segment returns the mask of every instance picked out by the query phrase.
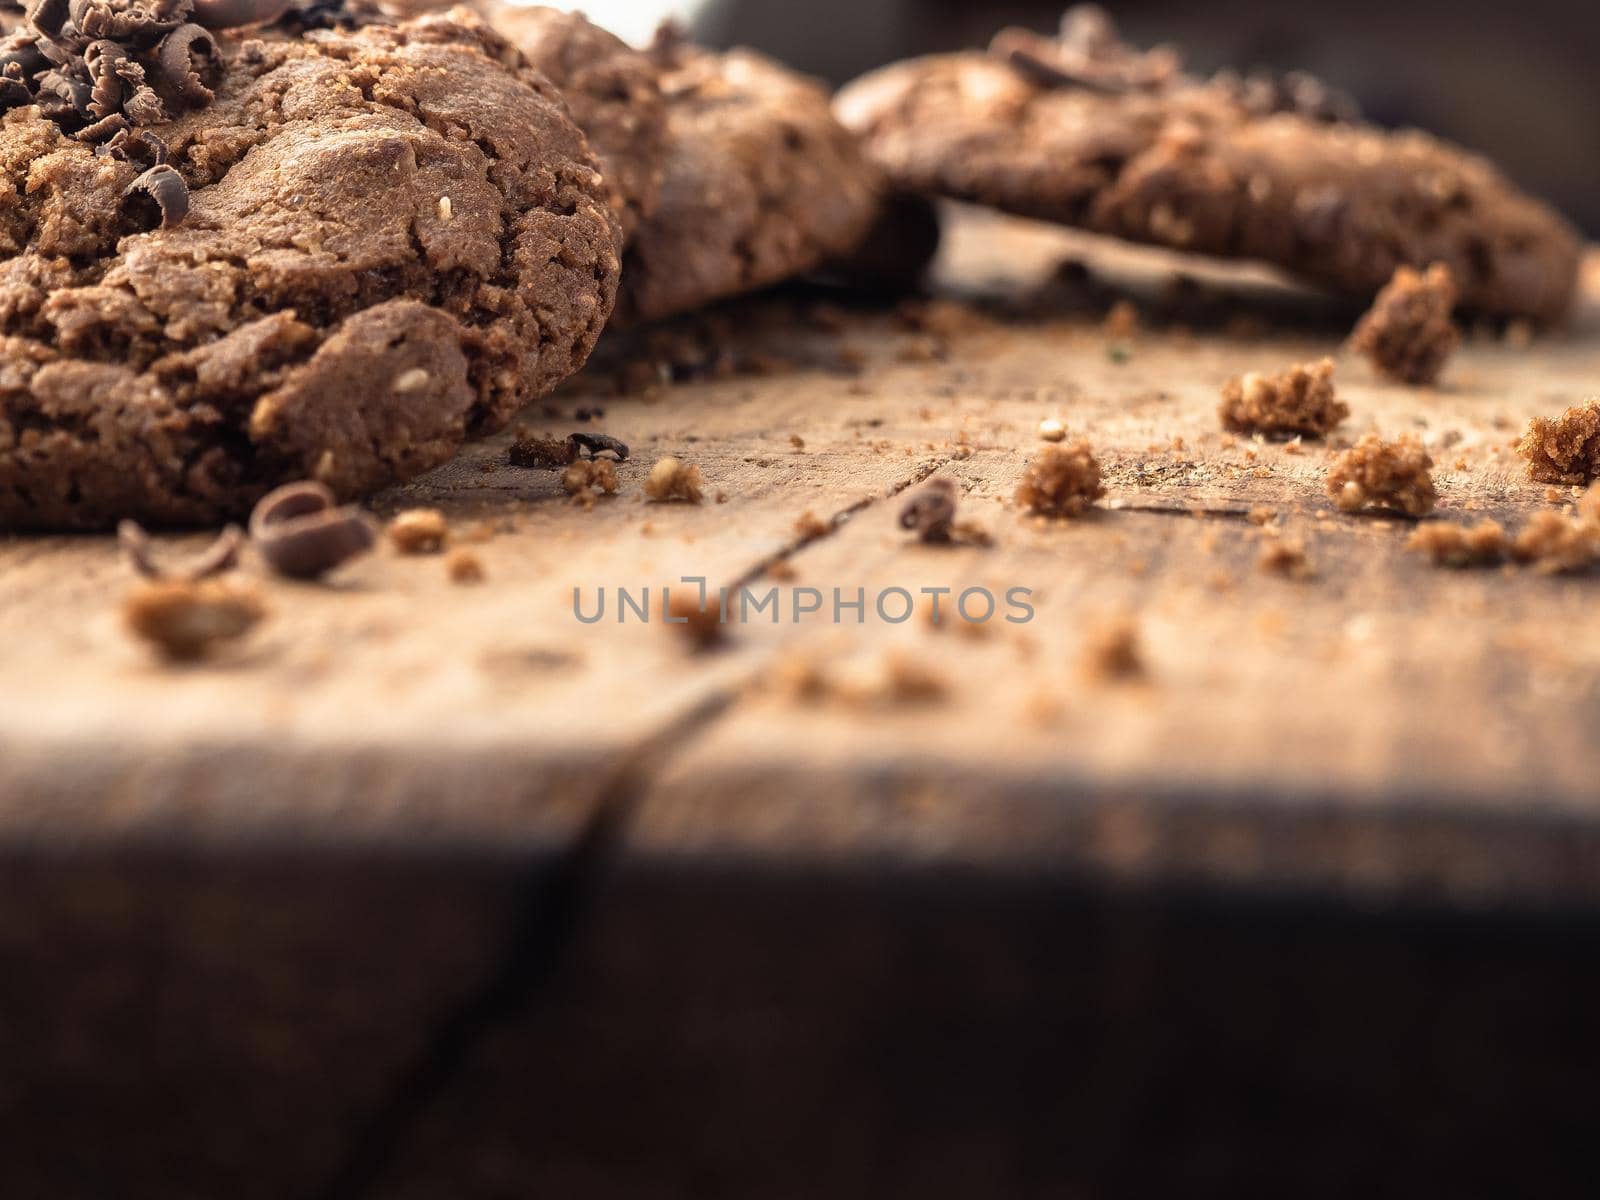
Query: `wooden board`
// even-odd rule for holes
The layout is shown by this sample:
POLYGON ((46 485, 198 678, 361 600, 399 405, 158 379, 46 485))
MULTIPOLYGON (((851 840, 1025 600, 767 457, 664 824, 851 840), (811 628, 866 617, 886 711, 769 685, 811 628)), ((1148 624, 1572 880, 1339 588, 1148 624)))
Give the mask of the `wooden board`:
MULTIPOLYGON (((553 473, 508 466, 509 432, 374 503, 379 513, 438 505, 488 571, 479 586, 450 583, 442 559, 380 552, 321 587, 261 578, 273 616, 239 651, 183 668, 159 664, 122 632, 117 607, 128 577, 109 538, 0 538, 0 1062, 0 1119, 27 1136, 6 1177, 18 1194, 104 1194, 107 1178, 160 1196, 521 1194, 660 1195, 854 1195, 871 1178, 911 1194, 978 1194, 1145 1179, 1158 1194, 1188 1191, 1190 1157, 1160 1155, 1166 1111, 1190 1112, 1185 1155, 1250 1144, 1260 1079, 1303 1101, 1354 1062, 1344 1105, 1256 1160, 1264 1179, 1302 1195, 1324 1136, 1399 1086, 1455 1147, 1511 1138, 1531 1161, 1561 1161, 1560 1124, 1524 1098, 1591 1060, 1592 1041, 1561 1041, 1600 986, 1566 954, 1589 943, 1600 886, 1597 579, 1440 570, 1403 551, 1406 522, 1338 515, 1322 493, 1329 452, 1368 429, 1422 435, 1439 461, 1440 517, 1521 522, 1552 503, 1509 449, 1527 420, 1600 392, 1600 270, 1572 327, 1519 346, 1496 335, 1470 338, 1437 390, 1394 388, 1339 349, 1354 314, 1257 270, 1222 269, 963 212, 940 259, 936 337, 887 305, 815 291, 728 306, 732 375, 615 389, 635 346, 618 341, 524 427, 609 432, 633 447, 617 498, 574 507, 553 473), (687 577, 779 593, 1028 587, 1035 619, 981 633, 823 614, 738 626, 709 654, 660 621, 661 588, 687 577), (1330 447, 1262 444, 1223 435, 1214 411, 1225 378, 1329 354, 1353 416, 1330 447), (1104 507, 1076 522, 1028 519, 1010 497, 1048 416, 1091 438, 1108 474, 1104 507), (921 546, 896 525, 903 495, 935 474, 953 479, 991 545, 921 546), (1474 1104, 1471 1086, 1431 1076, 1433 1013, 1455 1047, 1499 1047, 1479 1069, 1515 1112, 1474 1104), (1119 618, 1137 628, 1146 677, 1130 684, 1084 672, 1096 629, 1119 618), (1308 545, 1315 576, 1299 581, 1260 573, 1259 506, 1308 545), (702 505, 644 503, 641 480, 666 453, 700 466, 709 496, 702 505), (1233 1048, 1183 1068, 1177 1094, 1149 1040, 1233 1048), (1496 922, 1588 913, 1578 942, 1496 922), (1145 328, 1113 340, 1101 320, 1115 297, 1138 302, 1145 328), (897 663, 940 683, 921 702, 880 686, 897 663), (616 590, 650 587, 655 620, 616 622, 616 590), (1239 1010, 1277 1031, 1240 1050, 1221 1015, 1239 1010), (575 620, 573 589, 612 596, 606 622, 575 620), (803 671, 833 681, 819 701, 792 694, 803 671), (946 1068, 972 1089, 946 1104, 934 1076, 946 1068), (1405 914, 1420 903, 1446 924, 1421 936, 1405 914), (1070 1096, 1053 1087, 1109 1038, 1070 1096), (1333 906, 1308 921, 1284 897, 1333 906)), ((1419 1152, 1395 1179, 1444 1179, 1444 1152, 1419 1152)))
POLYGON ((818 328, 811 299, 781 298, 728 309, 736 357, 778 353, 798 365, 725 380, 684 382, 617 397, 602 366, 524 423, 543 432, 602 429, 633 445, 620 496, 585 510, 567 503, 555 474, 505 466, 506 435, 377 502, 379 510, 440 505, 489 571, 481 587, 450 584, 439 559, 375 555, 326 588, 267 582, 274 617, 242 652, 181 670, 156 664, 120 630, 116 605, 125 577, 109 539, 10 538, 0 544, 3 713, 0 717, 0 832, 16 843, 152 837, 176 842, 563 842, 625 768, 644 803, 636 836, 654 848, 1058 856, 1098 869, 1485 894, 1591 893, 1596 802, 1594 582, 1513 571, 1443 572, 1402 551, 1407 522, 1337 515, 1320 484, 1332 451, 1365 429, 1420 433, 1439 459, 1440 517, 1521 519, 1550 503, 1509 448, 1530 414, 1556 412, 1600 385, 1600 336, 1592 303, 1570 329, 1518 349, 1497 338, 1469 340, 1438 390, 1386 386, 1338 346, 1350 314, 1253 271, 1223 271, 968 213, 946 243, 940 289, 968 302, 927 362, 928 336, 879 311, 848 313, 844 329, 818 328), (723 653, 695 656, 659 616, 660 589, 686 576, 780 588, 786 606, 794 589, 1031 588, 1035 619, 977 638, 844 615, 735 628, 723 653), (1223 379, 1328 354, 1339 357, 1339 388, 1355 414, 1331 447, 1261 444, 1222 434, 1213 412, 1223 379), (1046 415, 1090 436, 1108 472, 1105 509, 1080 522, 1038 522, 1009 499, 1046 415), (832 661, 844 679, 870 677, 889 656, 921 664, 949 685, 937 704, 790 704, 764 688, 786 663, 832 661), (896 495, 936 472, 956 480, 992 548, 913 545, 896 526, 896 495), (1150 678, 1139 687, 1100 686, 1081 676, 1082 649, 1098 623, 1121 615, 1137 623, 1150 678), (1308 543, 1317 576, 1306 582, 1264 577, 1254 566, 1263 534, 1241 518, 1260 505, 1308 543), (643 504, 640 479, 667 452, 698 463, 718 504, 643 504), (572 590, 639 592, 654 589, 655 624, 575 621, 572 590), (1109 297, 1126 292, 1153 314, 1116 362, 1098 318, 1109 297), (1059 269, 1063 260, 1089 264, 1094 284, 1059 269), (578 426, 571 412, 598 405, 605 417, 578 426), (796 531, 806 513, 823 523, 822 537, 796 531))

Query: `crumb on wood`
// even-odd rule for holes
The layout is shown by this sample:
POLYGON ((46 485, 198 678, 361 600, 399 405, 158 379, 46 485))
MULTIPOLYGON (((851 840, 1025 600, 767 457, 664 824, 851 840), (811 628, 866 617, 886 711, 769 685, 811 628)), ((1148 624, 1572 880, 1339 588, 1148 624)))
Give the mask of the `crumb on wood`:
POLYGON ((486 571, 479 555, 467 549, 457 549, 450 554, 446 561, 446 569, 449 580, 453 583, 464 585, 482 583, 486 578, 486 571))
POLYGON ((449 532, 445 516, 439 509, 419 508, 402 511, 391 520, 387 531, 390 541, 400 553, 409 555, 437 553, 442 551, 448 542, 449 532))
POLYGON ((1509 542, 1504 529, 1497 521, 1487 519, 1470 527, 1443 521, 1428 522, 1418 526, 1406 542, 1406 550, 1426 555, 1437 565, 1459 568, 1494 565, 1503 561, 1509 550, 1509 542))
POLYGON ((1431 474, 1433 462, 1419 440, 1409 434, 1387 442, 1370 432, 1337 458, 1327 473, 1326 490, 1343 512, 1352 513, 1368 508, 1390 509, 1412 517, 1421 517, 1433 510, 1437 497, 1431 474))
POLYGON ((894 353, 896 361, 908 364, 917 364, 935 362, 947 357, 948 351, 943 345, 932 338, 924 336, 918 336, 909 339, 901 344, 894 353))
POLYGON ((920 656, 898 649, 884 652, 873 660, 826 668, 814 657, 795 653, 779 659, 759 683, 785 700, 804 704, 838 703, 856 707, 916 707, 936 705, 947 700, 952 690, 946 677, 920 656))
POLYGON ((1091 628, 1084 642, 1082 664, 1085 674, 1092 680, 1111 682, 1139 680, 1148 674, 1137 624, 1131 617, 1124 616, 1104 621, 1091 628))
POLYGON ((566 468, 562 476, 562 487, 576 502, 587 507, 592 506, 597 492, 608 496, 616 494, 619 484, 614 465, 609 459, 579 459, 566 468))
POLYGON ((708 594, 706 607, 702 608, 698 594, 681 592, 671 596, 668 608, 668 625, 689 642, 694 650, 702 651, 711 649, 725 642, 727 633, 718 602, 708 594))
POLYGON ((1457 301, 1457 286, 1450 269, 1442 263, 1435 263, 1422 273, 1402 264, 1354 329, 1350 341, 1351 349, 1366 355, 1380 374, 1404 384, 1424 385, 1434 382, 1461 338, 1450 317, 1457 301))
POLYGON ((1582 404, 1570 407, 1558 418, 1534 417, 1517 446, 1518 453, 1529 462, 1528 471, 1531 480, 1552 484, 1582 485, 1600 478, 1600 400, 1591 399, 1582 404))
POLYGON ((220 644, 242 638, 266 616, 268 610, 255 587, 215 578, 200 579, 170 578, 141 581, 127 592, 122 603, 122 617, 129 633, 153 646, 163 657, 175 661, 191 661, 204 657, 220 644))
POLYGON ((1065 439, 1067 431, 1065 426, 1060 420, 1053 418, 1046 418, 1040 422, 1038 429, 1038 435, 1041 440, 1051 443, 1059 443, 1065 439))
POLYGON ((578 457, 578 445, 571 440, 524 431, 508 448, 507 459, 511 466, 534 469, 551 469, 564 468, 578 457))
POLYGON ((1224 428, 1235 433, 1258 433, 1275 436, 1323 437, 1349 416, 1350 408, 1336 397, 1333 381, 1334 363, 1326 358, 1311 364, 1297 364, 1274 376, 1254 372, 1229 380, 1224 386, 1218 414, 1224 428))
POLYGON ((1278 535, 1267 538, 1257 560, 1258 571, 1268 574, 1274 574, 1297 580, 1308 580, 1315 574, 1304 540, 1293 535, 1278 535))
POLYGON ((1504 343, 1510 348, 1517 350, 1525 350, 1532 346, 1534 339, 1534 329, 1532 323, 1525 318, 1515 318, 1506 324, 1503 334, 1504 343))
POLYGON ((832 529, 831 523, 808 509, 794 522, 794 531, 801 538, 807 541, 812 541, 827 535, 832 529))
POLYGON ((1511 543, 1511 554, 1516 561, 1544 574, 1561 574, 1574 573, 1588 569, 1600 558, 1600 521, 1592 508, 1572 516, 1545 510, 1536 513, 1511 543))
POLYGON ((1114 341, 1127 341, 1137 336, 1140 330, 1140 316, 1138 310, 1130 300, 1120 299, 1111 306, 1103 321, 1102 329, 1105 336, 1114 341))
POLYGON ((1015 494, 1015 499, 1029 511, 1048 516, 1074 516, 1083 513, 1093 502, 1106 494, 1101 482, 1101 468, 1087 439, 1081 439, 1069 445, 1051 445, 1046 447, 1027 468, 1015 494))
POLYGON ((798 434, 791 434, 788 439, 791 446, 797 451, 804 451, 806 447, 806 443, 803 437, 798 434))
POLYGON ((1247 515, 1247 519, 1251 525, 1262 526, 1270 524, 1277 518, 1277 511, 1268 506, 1257 506, 1250 509, 1247 515))
POLYGON ((944 700, 949 692, 949 685, 943 675, 917 657, 905 652, 890 652, 885 655, 881 663, 881 698, 895 704, 912 705, 936 703, 944 700))
POLYGON ((945 298, 905 300, 896 309, 896 317, 904 327, 916 332, 929 335, 939 343, 941 352, 947 349, 947 344, 958 335, 980 328, 983 322, 979 314, 965 303, 945 298))
POLYGON ((644 484, 644 491, 649 500, 656 502, 684 502, 698 504, 703 498, 704 483, 698 466, 684 463, 676 457, 669 456, 662 458, 655 463, 644 484))

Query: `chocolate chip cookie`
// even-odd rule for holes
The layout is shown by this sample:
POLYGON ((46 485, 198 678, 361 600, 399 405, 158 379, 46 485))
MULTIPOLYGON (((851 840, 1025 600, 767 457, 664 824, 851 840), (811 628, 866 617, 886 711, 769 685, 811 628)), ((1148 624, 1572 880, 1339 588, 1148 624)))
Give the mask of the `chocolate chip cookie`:
POLYGON ((489 13, 492 26, 564 93, 576 122, 585 133, 614 192, 625 239, 656 210, 666 161, 665 112, 655 66, 648 57, 579 15, 541 6, 527 7, 496 5, 489 13))
POLYGON ((1098 9, 1070 11, 1057 39, 1006 30, 988 50, 903 61, 870 74, 841 90, 834 108, 897 187, 944 195, 1129 239, 1200 253, 1268 261, 1325 287, 1366 297, 1384 286, 1400 265, 1446 264, 1458 282, 1463 306, 1486 313, 1555 321, 1567 311, 1574 292, 1581 243, 1574 230, 1553 210, 1519 192, 1487 161, 1420 132, 1387 132, 1359 122, 1346 99, 1300 75, 1281 80, 1189 77, 1170 51, 1139 52, 1123 45, 1098 9))
POLYGON ((802 274, 828 259, 854 251, 878 211, 883 191, 880 173, 865 160, 855 138, 832 117, 826 92, 816 85, 751 50, 712 52, 690 45, 669 28, 651 46, 666 103, 666 166, 657 213, 640 224, 625 259, 618 319, 636 322, 663 317, 802 274))
MULTIPOLYGON (((495 429, 582 364, 611 311, 619 268, 620 234, 600 172, 554 87, 534 70, 506 68, 468 44, 424 36, 404 23, 293 36, 215 34, 216 57, 190 58, 208 97, 185 94, 136 36, 120 58, 102 47, 97 62, 138 63, 160 106, 126 103, 139 93, 130 67, 80 105, 78 79, 104 80, 78 58, 61 66, 66 83, 30 81, 63 103, 11 107, 0 125, 0 528, 101 528, 123 517, 170 524, 205 523, 240 514, 275 483, 310 476, 351 498, 444 462, 466 437, 495 429), (94 133, 102 108, 127 124, 94 133)), ((189 0, 77 0, 71 10, 175 9, 189 0)), ((111 38, 130 25, 106 22, 111 38)))

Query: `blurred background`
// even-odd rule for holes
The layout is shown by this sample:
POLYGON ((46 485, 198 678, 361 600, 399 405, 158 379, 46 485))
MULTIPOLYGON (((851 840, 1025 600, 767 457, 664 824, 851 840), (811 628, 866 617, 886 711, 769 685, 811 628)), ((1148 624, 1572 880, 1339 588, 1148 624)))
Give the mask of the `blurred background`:
MULTIPOLYGON (((1181 47, 1192 70, 1206 74, 1221 66, 1307 69, 1357 96, 1369 117, 1383 125, 1416 125, 1488 154, 1516 181, 1559 206, 1593 236, 1600 236, 1600 4, 1593 0, 1335 0, 1321 5, 1277 0, 1115 0, 1106 4, 1130 40, 1140 45, 1169 42, 1181 47)), ((1063 4, 1022 0, 807 0, 707 0, 701 4, 598 0, 585 6, 591 16, 627 37, 642 40, 665 9, 688 17, 698 37, 712 45, 751 45, 836 84, 897 57, 986 44, 993 32, 1008 23, 1053 31, 1063 4)))

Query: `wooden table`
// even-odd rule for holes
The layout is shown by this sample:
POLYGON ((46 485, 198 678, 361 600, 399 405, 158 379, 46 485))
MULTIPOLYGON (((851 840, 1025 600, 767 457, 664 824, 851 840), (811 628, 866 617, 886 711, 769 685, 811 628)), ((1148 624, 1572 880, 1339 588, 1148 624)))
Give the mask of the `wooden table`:
POLYGON ((321 587, 263 580, 273 616, 243 647, 196 666, 163 666, 123 634, 117 610, 127 578, 109 538, 0 539, 0 1120, 17 1194, 206 1196, 1134 1195, 1283 1189, 1329 1195, 1505 1180, 1565 1195, 1590 1144, 1600 881, 1600 582, 1517 570, 1446 571, 1403 549, 1408 522, 1337 514, 1322 491, 1329 456, 1366 429, 1421 435, 1437 461, 1441 519, 1522 521, 1572 497, 1529 482, 1511 447, 1526 422, 1600 392, 1600 269, 1571 328, 1533 339, 1470 336, 1436 390, 1388 386, 1339 348, 1352 312, 1255 269, 1222 269, 970 213, 956 213, 938 268, 940 303, 906 310, 811 290, 730 306, 732 375, 615 391, 635 343, 619 339, 524 428, 607 432, 632 446, 618 497, 574 506, 555 473, 509 466, 506 433, 374 505, 440 507, 488 573, 479 586, 451 583, 441 559, 379 552, 321 587), (1328 447, 1225 435, 1214 414, 1224 379, 1329 354, 1353 416, 1328 447), (1090 437, 1107 473, 1103 509, 1074 522, 1027 518, 1010 498, 1046 416, 1090 437), (824 595, 821 613, 736 625, 711 653, 660 620, 660 588, 687 578, 824 595), (1031 590, 1032 621, 970 630, 877 619, 874 596, 933 587, 1031 590), (903 494, 936 474, 954 480, 991 545, 923 546, 896 525, 903 494), (666 453, 700 466, 709 494, 700 505, 644 503, 641 481, 666 453), (1136 628, 1145 676, 1125 682, 1086 669, 1101 629, 1120 620, 1136 628), (1263 573, 1261 508, 1310 551, 1310 579, 1263 573), (1101 321, 1111 298, 1132 297, 1145 319, 1131 338, 1101 321), (648 588, 655 619, 615 621, 616 591, 648 588), (831 589, 868 596, 866 621, 832 621, 831 589), (574 619, 573 590, 612 598, 602 624, 574 619))

